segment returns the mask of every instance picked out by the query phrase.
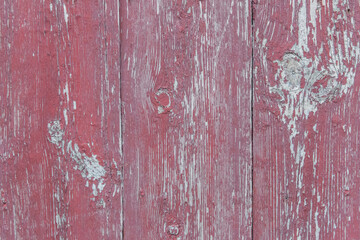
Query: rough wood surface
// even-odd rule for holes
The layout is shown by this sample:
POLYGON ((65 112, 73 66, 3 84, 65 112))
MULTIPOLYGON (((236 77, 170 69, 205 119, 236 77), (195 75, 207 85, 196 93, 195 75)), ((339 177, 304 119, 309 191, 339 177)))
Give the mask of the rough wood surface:
POLYGON ((249 1, 224 0, 220 1, 212 0, 208 1, 146 0, 133 1, 121 0, 121 48, 124 158, 124 217, 125 239, 249 239, 251 235, 251 66, 251 10, 249 1))
POLYGON ((255 89, 254 104, 254 200, 254 214, 253 225, 254 239, 359 239, 360 232, 359 171, 359 88, 360 83, 358 65, 360 58, 359 32, 360 28, 359 1, 347 0, 343 1, 331 0, 326 1, 304 0, 283 1, 267 0, 258 0, 254 5, 254 84, 255 89))
POLYGON ((120 239, 122 235, 122 213, 120 143, 120 87, 119 2, 114 0, 85 2, 80 1, 3 0, 0 7, 1 25, 0 49, 1 53, 0 84, 0 145, 1 163, 0 172, 1 210, 0 239, 120 239))
POLYGON ((360 2, 356 0, 294 0, 286 1, 264 0, 48 0, 2 0, 0 7, 0 239, 281 239, 358 239, 360 235, 360 170, 359 153, 360 84, 358 66, 360 58, 360 2))

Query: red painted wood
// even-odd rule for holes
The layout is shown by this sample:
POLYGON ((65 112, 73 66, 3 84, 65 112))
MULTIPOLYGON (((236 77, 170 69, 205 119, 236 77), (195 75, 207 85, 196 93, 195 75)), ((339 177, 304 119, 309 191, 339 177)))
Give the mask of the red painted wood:
POLYGON ((120 85, 119 4, 116 0, 94 1, 90 3, 83 1, 55 1, 18 0, 14 1, 3 1, 1 5, 1 42, 0 97, 1 102, 0 125, 1 180, 0 184, 1 196, 1 239, 121 239, 122 233, 121 157, 120 98, 120 85))
POLYGON ((360 232, 359 173, 359 80, 357 67, 360 60, 359 2, 354 0, 336 1, 295 0, 291 1, 179 0, 130 0, 74 1, 4 0, 0 6, 0 239, 251 239, 358 239, 360 232))
POLYGON ((249 239, 251 235, 251 55, 251 31, 250 2, 229 0, 221 1, 200 1, 196 0, 180 1, 171 0, 167 1, 133 1, 121 0, 121 68, 123 111, 124 169, 124 218, 125 239, 249 239))
POLYGON ((360 54, 359 41, 359 2, 350 0, 342 1, 317 1, 299 0, 293 1, 257 0, 254 6, 254 34, 255 38, 254 53, 255 72, 254 81, 254 200, 254 220, 253 225, 254 239, 359 239, 360 230, 359 173, 359 87, 360 81, 358 67, 360 54))

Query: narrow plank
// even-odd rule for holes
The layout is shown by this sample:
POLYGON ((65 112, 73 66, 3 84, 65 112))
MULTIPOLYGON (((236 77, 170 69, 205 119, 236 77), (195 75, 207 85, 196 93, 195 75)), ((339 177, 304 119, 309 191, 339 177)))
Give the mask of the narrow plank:
POLYGON ((360 185, 359 164, 359 90, 360 84, 358 63, 360 59, 360 50, 359 37, 360 29, 359 2, 351 0, 340 1, 334 0, 325 1, 305 0, 279 1, 272 0, 268 1, 258 0, 254 5, 254 34, 255 38, 254 57, 255 74, 254 119, 254 239, 358 239, 360 232, 360 212, 359 190, 360 185))
POLYGON ((250 1, 225 0, 221 1, 140 0, 136 1, 121 0, 121 75, 123 111, 124 169, 124 239, 249 239, 251 235, 251 64, 251 28, 250 1))
POLYGON ((121 157, 120 84, 119 2, 115 0, 94 1, 90 4, 80 1, 60 1, 16 0, 4 1, 1 7, 1 96, 1 139, 1 180, 0 184, 2 201, 1 228, 1 239, 122 239, 121 157))
POLYGON ((45 18, 50 16, 44 9, 40 1, 2 1, 1 8, 1 100, 1 124, 0 128, 1 134, 1 226, 1 239, 31 239, 35 238, 46 239, 57 233, 55 220, 53 199, 56 182, 52 180, 52 166, 57 157, 50 159, 47 144, 47 121, 56 114, 58 102, 57 64, 55 59, 45 53, 53 46, 57 35, 46 33, 45 18), (46 34, 49 41, 44 40, 46 34))

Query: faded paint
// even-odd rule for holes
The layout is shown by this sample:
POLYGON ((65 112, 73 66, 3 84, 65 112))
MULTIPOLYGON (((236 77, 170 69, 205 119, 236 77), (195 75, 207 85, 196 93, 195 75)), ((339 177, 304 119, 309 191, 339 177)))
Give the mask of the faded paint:
POLYGON ((0 163, 1 239, 320 239, 356 239, 360 234, 360 204, 357 192, 360 187, 359 138, 360 99, 358 69, 360 57, 359 0, 291 0, 287 1, 185 0, 104 0, 90 3, 82 1, 5 0, 0 7, 0 163))
POLYGON ((250 1, 220 0, 203 1, 149 0, 133 1, 121 0, 121 38, 123 121, 124 158, 125 164, 124 175, 124 187, 125 239, 251 239, 251 62, 251 17, 250 1))
POLYGON ((359 122, 355 120, 359 114, 358 101, 359 83, 357 75, 360 57, 359 38, 359 17, 356 13, 359 9, 359 2, 351 1, 336 1, 293 0, 284 2, 274 1, 257 1, 254 6, 254 30, 255 34, 254 57, 254 144, 254 204, 253 230, 255 239, 356 239, 360 233, 357 227, 360 222, 359 214, 351 209, 358 209, 359 204, 355 195, 349 195, 349 187, 356 190, 359 186, 360 180, 357 175, 359 152, 356 147, 357 137, 349 135, 350 129, 359 128, 359 122))
POLYGON ((84 1, 5 0, 0 5, 0 110, 0 186, 1 192, 0 239, 122 239, 123 232, 122 195, 122 176, 123 162, 121 156, 120 56, 119 4, 118 0, 107 0, 89 3, 84 1))

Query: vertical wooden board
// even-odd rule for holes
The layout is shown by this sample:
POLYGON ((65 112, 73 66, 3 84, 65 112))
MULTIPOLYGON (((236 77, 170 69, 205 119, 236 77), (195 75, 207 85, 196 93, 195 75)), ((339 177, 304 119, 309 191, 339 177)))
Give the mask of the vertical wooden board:
POLYGON ((1 166, 1 239, 122 239, 121 157, 120 84, 119 2, 114 0, 96 1, 89 4, 84 1, 39 1, 18 0, 14 1, 4 1, 1 7, 1 87, 1 166))
POLYGON ((342 1, 333 0, 323 1, 302 0, 282 1, 270 1, 258 0, 254 5, 254 173, 254 223, 254 239, 357 239, 360 233, 359 170, 359 87, 360 83, 358 65, 360 58, 359 30, 360 30, 359 2, 350 0, 342 1))
POLYGON ((62 101, 60 106, 62 115, 61 120, 64 132, 63 141, 66 147, 65 156, 68 160, 67 167, 73 169, 69 174, 70 184, 69 182, 68 226, 67 233, 69 238, 92 239, 122 239, 122 206, 121 181, 122 175, 121 150, 120 65, 120 35, 119 2, 115 0, 100 0, 89 3, 85 1, 68 1, 61 3, 58 7, 64 17, 62 22, 63 30, 61 35, 63 51, 59 55, 60 62, 63 72, 61 84, 62 101))
POLYGON ((1 135, 1 184, 0 188, 1 194, 1 239, 31 239, 38 238, 45 239, 55 234, 56 230, 53 201, 53 190, 56 184, 52 179, 52 169, 53 161, 47 157, 47 120, 57 113, 53 106, 58 106, 56 72, 56 61, 43 53, 51 47, 55 36, 50 34, 48 41, 44 41, 44 20, 46 13, 42 11, 43 7, 40 1, 2 1, 1 8, 1 101, 0 127, 1 135), (46 68, 41 67, 46 61, 46 68))
POLYGON ((123 110, 124 170, 124 219, 125 239, 249 239, 251 235, 251 65, 251 29, 250 2, 230 0, 218 1, 141 0, 135 1, 121 0, 121 73, 123 110))

